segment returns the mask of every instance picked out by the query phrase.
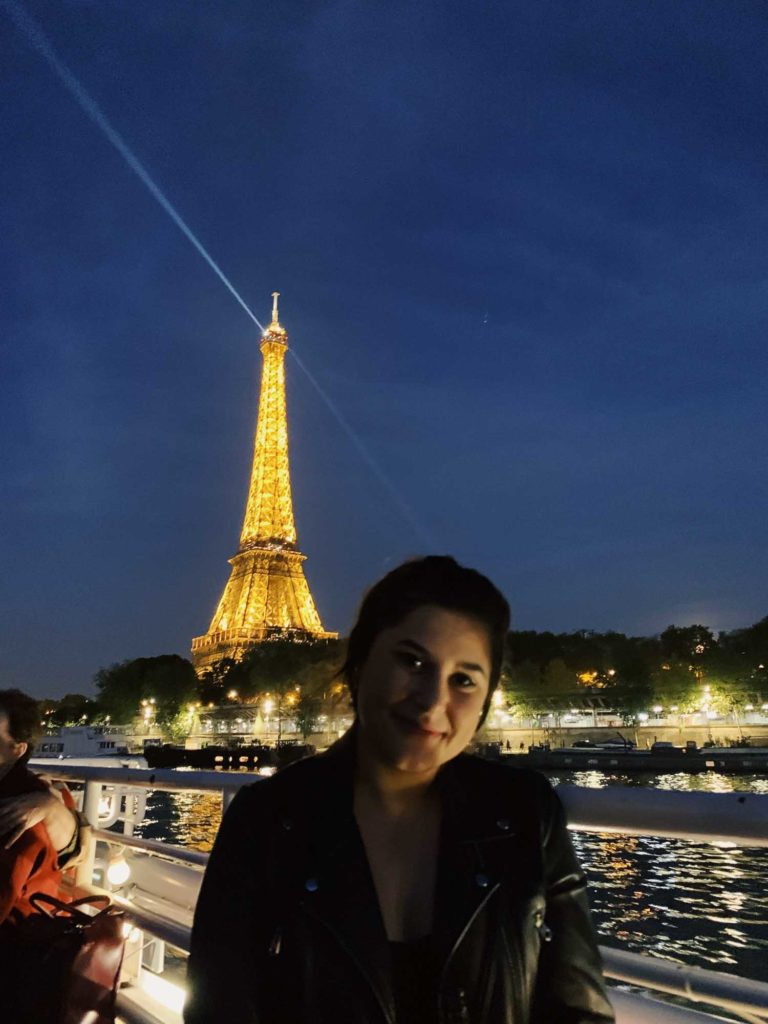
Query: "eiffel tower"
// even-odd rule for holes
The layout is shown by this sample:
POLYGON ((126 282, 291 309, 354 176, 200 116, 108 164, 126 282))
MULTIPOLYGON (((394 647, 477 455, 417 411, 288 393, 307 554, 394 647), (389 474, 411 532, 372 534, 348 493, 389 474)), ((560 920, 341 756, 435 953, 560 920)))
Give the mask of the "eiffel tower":
POLYGON ((294 635, 296 639, 335 638, 337 634, 324 631, 306 580, 302 564, 306 556, 297 550, 290 480, 285 388, 285 355, 287 351, 287 333, 278 320, 278 292, 273 292, 272 320, 261 339, 263 366, 250 486, 238 551, 230 561, 232 570, 207 633, 192 640, 192 655, 196 669, 201 672, 223 658, 240 659, 249 647, 276 634, 294 635))

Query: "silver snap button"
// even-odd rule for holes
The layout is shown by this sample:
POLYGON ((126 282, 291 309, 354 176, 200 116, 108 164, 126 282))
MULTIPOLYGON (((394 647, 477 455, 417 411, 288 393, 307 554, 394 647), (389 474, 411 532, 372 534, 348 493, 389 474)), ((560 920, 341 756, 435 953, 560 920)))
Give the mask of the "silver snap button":
POLYGON ((311 892, 315 892, 318 890, 319 886, 318 880, 315 878, 310 878, 305 881, 304 887, 306 891, 311 892))
POLYGON ((490 884, 488 876, 483 873, 478 873, 475 877, 476 884, 482 888, 487 888, 490 884))
POLYGON ((287 831, 291 830, 293 826, 292 820, 288 818, 283 818, 281 822, 282 828, 287 831))
POLYGON ((497 820, 496 824, 499 829, 504 832, 509 831, 510 827, 510 821, 507 819, 502 818, 502 819, 497 820))

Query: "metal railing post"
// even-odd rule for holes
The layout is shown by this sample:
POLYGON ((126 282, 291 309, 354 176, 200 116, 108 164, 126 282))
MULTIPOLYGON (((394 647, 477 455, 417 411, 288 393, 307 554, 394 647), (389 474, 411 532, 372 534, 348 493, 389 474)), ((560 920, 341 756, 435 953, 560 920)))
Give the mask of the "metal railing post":
POLYGON ((96 847, 96 841, 92 830, 99 827, 99 810, 103 783, 94 781, 86 781, 85 786, 82 811, 92 829, 85 833, 83 856, 76 870, 75 881, 77 885, 92 885, 93 877, 96 847))

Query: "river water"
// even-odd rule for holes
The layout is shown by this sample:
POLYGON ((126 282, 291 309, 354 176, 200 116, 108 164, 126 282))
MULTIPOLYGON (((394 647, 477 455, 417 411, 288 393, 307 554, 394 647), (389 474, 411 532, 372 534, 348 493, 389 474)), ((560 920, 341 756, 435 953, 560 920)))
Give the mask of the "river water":
MULTIPOLYGON (((768 849, 734 848, 662 838, 586 833, 573 833, 574 845, 589 877, 592 907, 602 944, 691 964, 768 982, 768 849)), ((213 844, 220 817, 220 798, 214 795, 154 793, 149 796, 145 820, 136 829, 136 835, 208 851, 213 844)), ((625 775, 593 771, 547 772, 552 781, 600 788, 608 785, 647 786, 669 790, 723 792, 740 791, 768 794, 768 776, 731 776, 712 774, 625 775)))

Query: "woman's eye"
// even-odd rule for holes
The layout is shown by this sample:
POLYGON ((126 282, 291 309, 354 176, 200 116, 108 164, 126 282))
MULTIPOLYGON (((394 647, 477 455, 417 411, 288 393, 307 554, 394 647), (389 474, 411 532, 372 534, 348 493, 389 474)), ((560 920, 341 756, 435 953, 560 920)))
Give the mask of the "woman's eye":
POLYGON ((406 652, 400 652, 398 656, 402 664, 415 671, 420 671, 425 665, 424 659, 414 654, 406 652))
POLYGON ((474 679, 464 674, 456 674, 453 678, 454 685, 461 689, 472 689, 477 685, 474 679))

